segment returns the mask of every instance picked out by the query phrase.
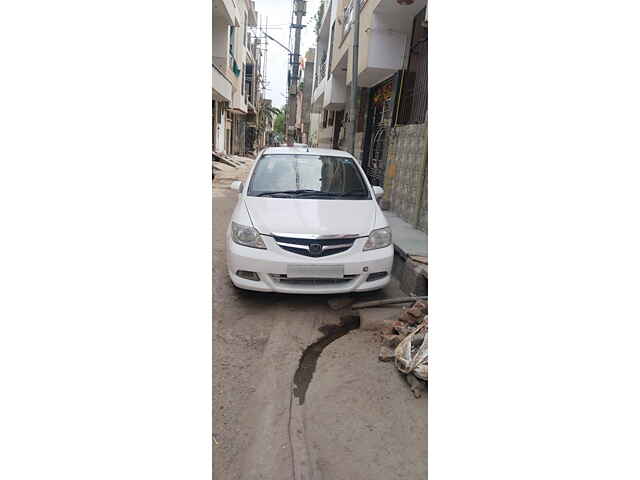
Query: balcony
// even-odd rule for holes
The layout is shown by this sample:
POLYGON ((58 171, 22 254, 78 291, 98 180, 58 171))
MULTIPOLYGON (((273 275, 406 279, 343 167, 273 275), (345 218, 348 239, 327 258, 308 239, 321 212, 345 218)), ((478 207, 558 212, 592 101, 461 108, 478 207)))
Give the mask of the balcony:
POLYGON ((345 107, 344 106, 346 101, 346 80, 344 72, 337 73, 334 73, 331 77, 326 80, 325 94, 323 100, 323 108, 330 110, 339 110, 345 107))
POLYGON ((213 0, 213 17, 220 17, 224 19, 229 25, 233 24, 233 20, 237 8, 234 0, 213 0))
POLYGON ((312 102, 314 103, 318 102, 321 97, 323 97, 325 90, 326 84, 326 80, 321 80, 318 84, 315 89, 312 96, 312 102))
POLYGON ((212 82, 213 98, 218 101, 224 101, 231 102, 233 96, 233 92, 232 83, 215 64, 212 67, 212 82))

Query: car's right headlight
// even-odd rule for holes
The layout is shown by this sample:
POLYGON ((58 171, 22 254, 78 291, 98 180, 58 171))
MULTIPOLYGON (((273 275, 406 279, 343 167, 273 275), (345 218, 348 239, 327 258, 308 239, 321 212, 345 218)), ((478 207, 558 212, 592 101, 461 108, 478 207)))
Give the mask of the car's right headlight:
POLYGON ((373 230, 370 234, 363 248, 364 251, 382 248, 384 248, 391 245, 392 237, 391 229, 388 227, 379 229, 373 230))
POLYGON ((259 232, 253 227, 241 225, 234 222, 233 221, 231 227, 233 241, 238 244, 249 247, 261 249, 266 249, 266 246, 259 232))

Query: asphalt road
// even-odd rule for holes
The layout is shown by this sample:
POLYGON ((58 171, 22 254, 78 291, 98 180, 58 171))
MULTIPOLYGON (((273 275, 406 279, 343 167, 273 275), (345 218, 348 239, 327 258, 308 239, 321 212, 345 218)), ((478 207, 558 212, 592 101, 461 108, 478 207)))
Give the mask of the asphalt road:
MULTIPOLYGON (((214 251, 213 383, 214 479, 221 480, 277 479, 282 480, 351 480, 402 479, 413 480, 426 478, 426 398, 415 399, 393 365, 379 362, 377 358, 379 341, 375 333, 356 330, 345 332, 333 342, 320 341, 324 348, 314 362, 304 404, 294 394, 294 378, 305 349, 321 339, 339 323, 341 313, 330 310, 325 296, 298 296, 245 292, 235 289, 228 278, 225 265, 225 232, 238 195, 227 187, 235 179, 244 179, 250 165, 217 173, 213 191, 214 251)), ((357 295, 358 300, 395 295, 398 287, 392 286, 384 292, 357 295)))

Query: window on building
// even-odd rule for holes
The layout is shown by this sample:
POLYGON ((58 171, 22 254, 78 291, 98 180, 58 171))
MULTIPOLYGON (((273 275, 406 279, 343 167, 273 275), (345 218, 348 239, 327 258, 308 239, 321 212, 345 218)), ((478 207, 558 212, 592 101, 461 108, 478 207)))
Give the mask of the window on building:
POLYGON ((328 112, 329 111, 325 110, 323 112, 322 129, 327 128, 328 116, 328 112))
POLYGON ((329 56, 328 71, 327 78, 331 78, 332 72, 331 72, 333 48, 334 39, 335 31, 335 22, 334 22, 331 28, 330 40, 329 47, 329 56))
POLYGON ((246 48, 247 45, 247 29, 248 17, 246 11, 244 14, 243 33, 243 43, 246 48))
POLYGON ((245 65, 243 62, 242 67, 242 71, 241 90, 241 95, 244 96, 245 94, 245 84, 246 74, 245 69, 245 65))
POLYGON ((245 90, 247 94, 248 101, 253 104, 254 103, 253 94, 253 76, 254 68, 253 64, 247 63, 245 67, 245 90))
POLYGON ((217 121, 219 124, 222 123, 223 119, 223 115, 225 107, 226 107, 225 102, 218 102, 217 107, 217 121))
POLYGON ((235 30, 235 26, 230 26, 229 31, 229 53, 234 56, 234 40, 235 30))
POLYGON ((427 40, 428 36, 427 27, 423 23, 426 12, 425 8, 414 17, 413 30, 407 69, 404 73, 398 113, 398 124, 419 124, 425 122, 428 105, 428 94, 427 85, 428 81, 427 66, 427 40))

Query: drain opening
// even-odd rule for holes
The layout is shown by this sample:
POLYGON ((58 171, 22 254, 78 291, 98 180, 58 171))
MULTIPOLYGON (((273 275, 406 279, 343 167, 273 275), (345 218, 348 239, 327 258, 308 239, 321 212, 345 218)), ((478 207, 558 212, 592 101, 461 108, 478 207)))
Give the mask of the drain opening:
POLYGON ((323 350, 330 344, 350 332, 360 327, 360 316, 352 315, 340 317, 341 323, 337 325, 328 325, 318 328, 324 334, 324 336, 306 348, 301 358, 297 369, 294 375, 294 384, 293 393, 297 400, 299 405, 304 404, 307 390, 316 368, 318 360, 323 350))

